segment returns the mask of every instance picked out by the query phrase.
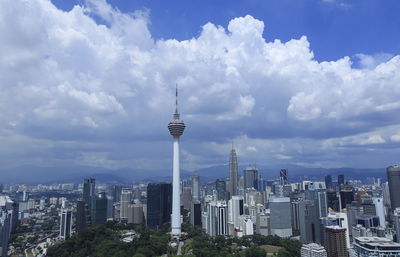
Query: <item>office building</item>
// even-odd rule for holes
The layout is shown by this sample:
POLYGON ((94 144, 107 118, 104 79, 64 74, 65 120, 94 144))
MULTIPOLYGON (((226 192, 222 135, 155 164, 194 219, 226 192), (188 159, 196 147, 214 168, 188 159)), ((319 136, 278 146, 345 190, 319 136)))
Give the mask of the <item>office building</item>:
POLYGON ((218 179, 217 179, 215 183, 215 187, 217 192, 217 200, 221 201, 225 201, 227 200, 226 183, 224 180, 218 179))
POLYGON ((239 226, 238 219, 239 216, 244 214, 244 200, 243 196, 233 196, 229 201, 228 203, 229 207, 229 221, 233 223, 234 227, 238 227, 239 226))
POLYGON ((86 178, 88 179, 84 179, 83 190, 83 199, 89 207, 90 210, 91 199, 94 197, 95 197, 95 179, 93 178, 86 178))
POLYGON ((63 210, 61 211, 60 220, 60 239, 64 240, 69 237, 70 237, 72 230, 72 212, 69 210, 63 210))
POLYGON ((368 228, 372 228, 377 227, 380 225, 379 222, 379 217, 377 216, 368 215, 362 214, 362 215, 356 217, 357 224, 359 224, 368 229, 368 228))
POLYGON ((200 182, 199 175, 195 174, 193 174, 192 177, 192 200, 195 204, 196 203, 200 202, 200 182))
POLYGON ((324 247, 318 244, 314 243, 309 243, 311 244, 304 244, 301 248, 301 257, 327 257, 327 253, 324 247))
POLYGON ((326 247, 327 253, 327 257, 348 257, 347 247, 346 242, 346 229, 339 226, 329 226, 325 228, 325 229, 327 245, 326 247))
POLYGON ((109 188, 109 196, 111 196, 113 200, 114 203, 120 202, 121 195, 122 191, 122 186, 116 185, 111 185, 109 188))
POLYGON ((350 240, 349 225, 347 218, 347 214, 343 212, 330 212, 327 217, 323 218, 321 218, 321 225, 323 225, 321 228, 321 242, 325 247, 326 245, 326 230, 323 228, 326 227, 336 225, 346 230, 345 234, 346 244, 348 246, 350 246, 350 240))
POLYGON ((87 212, 88 214, 87 206, 84 200, 79 200, 77 201, 76 216, 76 230, 79 231, 87 227, 88 223, 87 221, 88 217, 87 212))
POLYGON ((392 165, 387 168, 387 176, 389 188, 391 205, 392 210, 393 210, 400 207, 400 166, 398 165, 392 165))
POLYGON ((379 217, 379 223, 381 227, 386 228, 385 217, 385 211, 384 202, 382 197, 373 197, 372 200, 375 207, 375 211, 376 213, 375 215, 379 217))
POLYGON ((292 236, 291 207, 290 202, 290 198, 284 197, 272 197, 269 202, 270 214, 270 227, 271 235, 277 235, 281 237, 288 237, 292 236))
POLYGON ((340 206, 339 199, 335 190, 333 189, 327 189, 326 196, 327 194, 327 205, 328 209, 332 209, 331 210, 336 212, 340 211, 340 206))
POLYGON ((92 225, 96 225, 105 224, 107 220, 107 209, 108 201, 105 192, 101 192, 97 197, 92 197, 92 201, 90 206, 91 210, 91 223, 92 225))
POLYGON ((152 229, 159 229, 162 225, 171 221, 171 217, 172 209, 171 211, 172 203, 172 183, 149 183, 147 187, 147 219, 146 217, 147 226, 152 229))
POLYGON ((181 196, 181 207, 182 205, 184 209, 189 210, 190 210, 192 201, 192 187, 188 186, 186 186, 182 188, 181 196))
POLYGON ((394 211, 393 219, 394 227, 396 235, 396 242, 400 243, 400 208, 396 208, 394 211))
POLYGON ((229 199, 233 197, 231 196, 235 196, 238 195, 238 166, 237 155, 235 150, 232 144, 232 148, 230 153, 229 162, 229 199))
POLYGON ((124 188, 121 193, 120 210, 120 219, 126 221, 128 218, 128 206, 131 202, 132 195, 132 191, 130 189, 124 188))
POLYGON ((248 215, 242 215, 238 217, 239 225, 239 229, 236 230, 236 233, 238 237, 245 236, 253 235, 254 233, 254 224, 250 216, 248 215))
POLYGON ((400 243, 394 242, 389 239, 382 237, 356 237, 353 243, 354 252, 356 257, 400 257, 400 243))
POLYGON ((280 185, 283 185, 281 186, 288 184, 288 170, 286 169, 281 169, 280 172, 280 185))
POLYGON ((179 140, 184 131, 185 127, 184 121, 180 120, 180 115, 178 111, 178 89, 176 86, 176 108, 173 117, 172 121, 169 122, 168 127, 170 133, 173 138, 173 184, 172 191, 173 189, 172 207, 171 228, 171 232, 173 236, 178 237, 181 233, 181 219, 180 188, 180 157, 179 140))
POLYGON ((127 219, 128 224, 143 224, 144 222, 144 210, 145 206, 141 204, 129 204, 128 207, 128 221, 127 219))
POLYGON ((327 189, 331 189, 333 188, 332 177, 331 175, 326 175, 325 178, 325 184, 327 189))
POLYGON ((222 235, 228 235, 228 209, 226 203, 222 201, 212 201, 207 203, 206 207, 206 211, 202 215, 202 226, 205 231, 211 236, 222 235))
POLYGON ((340 186, 345 184, 345 181, 344 176, 345 175, 342 174, 338 175, 338 185, 340 186))
POLYGON ((300 216, 299 201, 297 200, 292 202, 291 203, 291 211, 292 219, 291 217, 292 223, 292 228, 295 230, 300 230, 300 216))
POLYGON ((340 199, 341 207, 342 209, 346 208, 347 204, 351 204, 354 200, 354 196, 353 189, 350 187, 346 187, 340 190, 340 199))
POLYGON ((201 203, 197 202, 198 203, 193 202, 192 205, 190 215, 190 221, 193 226, 202 226, 202 214, 201 203))
POLYGON ((270 235, 270 213, 262 212, 258 212, 256 218, 256 233, 265 236, 270 235))
POLYGON ((299 207, 299 215, 300 239, 302 243, 321 242, 319 234, 320 223, 318 215, 317 207, 314 201, 310 200, 303 200, 298 203, 299 207))
POLYGON ((0 240, 1 246, 0 244, 1 249, 0 254, 1 252, 1 256, 8 256, 8 249, 9 241, 11 230, 11 224, 12 214, 10 213, 6 210, 2 210, 0 213, 0 240))
POLYGON ((257 190, 259 189, 259 176, 258 169, 254 167, 247 167, 244 171, 244 189, 249 189, 253 188, 257 190))

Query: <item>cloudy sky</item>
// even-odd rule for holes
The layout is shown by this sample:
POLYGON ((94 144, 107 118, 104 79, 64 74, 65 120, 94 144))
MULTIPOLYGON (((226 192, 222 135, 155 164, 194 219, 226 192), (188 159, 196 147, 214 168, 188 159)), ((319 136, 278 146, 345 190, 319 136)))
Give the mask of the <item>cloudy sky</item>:
POLYGON ((135 170, 168 170, 171 165, 172 144, 167 125, 174 110, 174 89, 177 82, 180 89, 180 110, 187 127, 182 140, 182 167, 188 170, 227 163, 232 141, 237 149, 240 164, 284 165, 293 164, 308 167, 385 167, 400 160, 400 30, 399 1, 363 0, 300 0, 204 1, 86 0, 1 0, 0 6, 0 159, 2 168, 30 165, 57 167, 76 165, 113 169, 128 168, 135 170))

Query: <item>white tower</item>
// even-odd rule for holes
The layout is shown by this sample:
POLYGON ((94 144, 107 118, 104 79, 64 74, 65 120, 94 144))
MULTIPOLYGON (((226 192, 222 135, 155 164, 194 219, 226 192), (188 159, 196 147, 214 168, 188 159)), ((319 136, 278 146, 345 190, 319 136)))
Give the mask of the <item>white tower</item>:
POLYGON ((173 188, 172 211, 171 222, 172 236, 179 237, 181 232, 181 224, 180 201, 180 169, 179 164, 180 166, 179 155, 179 139, 183 132, 185 128, 184 122, 180 119, 180 115, 178 111, 178 90, 176 86, 176 109, 171 122, 169 122, 168 127, 170 133, 173 137, 173 188))

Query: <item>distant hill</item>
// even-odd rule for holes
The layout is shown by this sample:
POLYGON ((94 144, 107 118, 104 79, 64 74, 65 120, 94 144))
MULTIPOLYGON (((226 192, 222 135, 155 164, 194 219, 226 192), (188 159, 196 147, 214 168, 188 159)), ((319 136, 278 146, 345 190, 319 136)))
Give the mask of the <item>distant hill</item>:
MULTIPOLYGON (((26 166, 21 166, 13 169, 0 169, 1 177, 0 183, 15 183, 36 184, 40 183, 44 184, 59 183, 82 183, 84 177, 95 177, 99 183, 114 184, 128 184, 144 182, 172 181, 172 170, 152 171, 125 169, 115 170, 84 166, 54 167, 26 166)), ((287 167, 289 174, 289 180, 293 182, 304 180, 323 180, 325 175, 330 174, 334 177, 340 174, 344 174, 346 179, 358 179, 362 180, 368 177, 386 178, 385 168, 380 169, 342 168, 308 168, 292 165, 287 167)), ((190 178, 193 173, 197 173, 200 177, 202 183, 221 178, 227 178, 229 175, 229 170, 227 165, 220 165, 200 169, 190 172, 183 170, 181 172, 181 178, 190 178)), ((263 178, 268 179, 278 179, 280 167, 257 166, 263 178)), ((243 175, 243 170, 246 166, 239 166, 239 175, 243 175)))

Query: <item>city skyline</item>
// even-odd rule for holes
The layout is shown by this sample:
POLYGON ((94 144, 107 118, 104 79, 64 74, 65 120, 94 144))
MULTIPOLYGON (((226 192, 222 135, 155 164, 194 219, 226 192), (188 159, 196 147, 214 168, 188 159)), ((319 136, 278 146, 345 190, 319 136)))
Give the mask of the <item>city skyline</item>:
MULTIPOLYGON (((336 51, 331 42, 324 48, 323 39, 314 36, 317 31, 329 28, 338 31, 333 21, 312 26, 307 30, 299 28, 297 35, 288 26, 277 24, 278 19, 265 10, 265 16, 251 8, 232 6, 236 10, 217 19, 213 10, 206 21, 195 16, 189 25, 174 29, 159 25, 163 17, 155 15, 161 11, 155 6, 138 1, 132 4, 99 1, 73 2, 78 6, 64 6, 58 1, 41 0, 29 2, 4 1, 0 12, 4 21, 0 29, 3 60, 0 64, 2 91, 0 138, 3 145, 0 156, 3 171, 19 166, 31 166, 59 168, 73 166, 113 170, 122 169, 154 171, 171 167, 170 140, 165 128, 173 103, 168 100, 173 94, 175 83, 179 83, 185 120, 191 124, 186 132, 182 154, 182 169, 191 171, 204 167, 226 164, 233 140, 240 164, 254 163, 278 166, 295 165, 307 167, 361 167, 382 168, 397 163, 400 143, 400 122, 396 114, 400 107, 397 103, 400 61, 399 49, 389 44, 370 44, 360 39, 357 50, 357 38, 352 38, 351 51, 340 44, 336 51)), ((376 0, 369 6, 359 1, 346 5, 344 1, 320 1, 310 4, 314 9, 302 16, 282 9, 285 3, 271 7, 304 21, 327 13, 344 17, 352 28, 366 28, 349 17, 351 13, 358 17, 377 11, 371 21, 377 25, 364 33, 368 35, 385 27, 387 32, 394 31, 391 23, 400 24, 389 9, 394 9, 399 3, 389 1, 376 9, 376 0)), ((398 36, 394 33, 383 41, 398 42, 398 36)), ((295 8, 309 6, 303 3, 295 8)), ((177 2, 170 9, 177 8, 177 2)), ((225 9, 218 5, 216 9, 225 9)))

